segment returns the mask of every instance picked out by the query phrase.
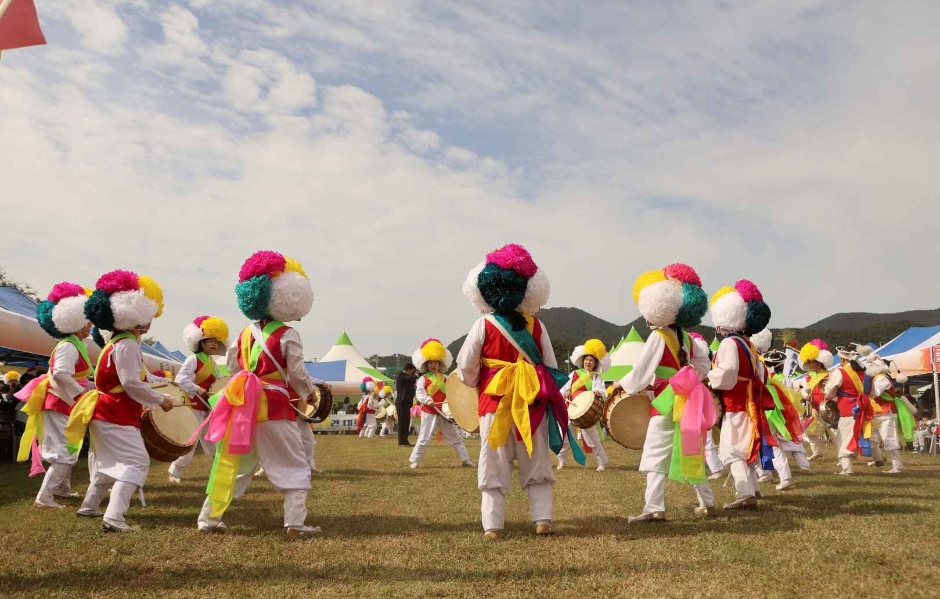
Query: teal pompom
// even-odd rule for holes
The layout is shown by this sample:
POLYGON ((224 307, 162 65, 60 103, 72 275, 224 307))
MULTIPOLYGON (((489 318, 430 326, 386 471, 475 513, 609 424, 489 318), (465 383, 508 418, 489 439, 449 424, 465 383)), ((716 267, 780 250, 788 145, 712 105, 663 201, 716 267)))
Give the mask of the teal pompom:
POLYGON ((239 308, 246 317, 252 320, 261 320, 268 317, 268 308, 272 292, 271 280, 265 275, 259 275, 237 284, 235 290, 239 308))
POLYGON ((108 294, 100 290, 95 290, 85 304, 84 311, 85 317, 94 325, 101 329, 110 331, 114 331, 114 316, 111 308, 108 294))
POLYGON ((496 311, 502 313, 511 313, 520 305, 525 297, 528 283, 528 279, 508 268, 502 268, 495 264, 487 264, 477 277, 477 285, 481 295, 486 303, 496 311))
POLYGON ((766 328, 770 321, 771 317, 771 311, 769 305, 762 301, 753 300, 747 303, 746 322, 744 334, 748 336, 758 333, 766 328))
POLYGON ((683 283, 683 303, 676 317, 676 324, 683 329, 689 329, 699 325, 708 309, 708 296, 701 287, 690 283, 683 283))
POLYGON ((58 339, 65 336, 55 326, 52 315, 56 305, 53 301, 43 300, 37 304, 37 320, 41 327, 51 336, 58 339))

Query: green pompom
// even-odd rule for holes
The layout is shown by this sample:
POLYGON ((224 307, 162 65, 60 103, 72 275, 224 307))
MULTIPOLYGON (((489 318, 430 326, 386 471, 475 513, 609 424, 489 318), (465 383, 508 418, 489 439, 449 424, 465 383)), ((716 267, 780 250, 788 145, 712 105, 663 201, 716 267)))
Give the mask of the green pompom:
POLYGON ((43 300, 37 304, 37 320, 41 327, 51 336, 55 338, 60 338, 64 336, 55 326, 52 315, 55 307, 55 303, 47 300, 43 300))
POLYGON ((771 317, 771 312, 770 308, 765 302, 754 300, 747 303, 746 322, 744 334, 749 336, 758 333, 766 328, 770 321, 771 317))
POLYGON ((268 317, 268 308, 271 297, 272 287, 270 279, 265 275, 258 275, 236 285, 235 290, 239 308, 246 317, 252 320, 261 320, 268 317))
POLYGON ((110 331, 114 331, 114 316, 110 304, 109 296, 103 291, 99 290, 95 290, 85 304, 84 310, 85 316, 91 323, 101 329, 110 331))
POLYGON ((708 296, 701 287, 690 283, 683 283, 683 303, 676 317, 676 325, 684 329, 689 329, 699 325, 701 321, 708 309, 708 296))

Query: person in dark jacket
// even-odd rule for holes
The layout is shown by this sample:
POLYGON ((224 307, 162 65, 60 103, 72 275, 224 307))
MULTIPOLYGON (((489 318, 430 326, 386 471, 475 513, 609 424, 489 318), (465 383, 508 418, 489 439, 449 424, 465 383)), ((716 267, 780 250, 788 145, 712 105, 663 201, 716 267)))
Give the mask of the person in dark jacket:
POLYGON ((396 410, 398 417, 398 446, 411 446, 408 439, 410 429, 411 419, 410 411, 414 403, 417 377, 416 369, 414 364, 408 363, 402 372, 397 375, 396 380, 397 399, 396 400, 396 410))

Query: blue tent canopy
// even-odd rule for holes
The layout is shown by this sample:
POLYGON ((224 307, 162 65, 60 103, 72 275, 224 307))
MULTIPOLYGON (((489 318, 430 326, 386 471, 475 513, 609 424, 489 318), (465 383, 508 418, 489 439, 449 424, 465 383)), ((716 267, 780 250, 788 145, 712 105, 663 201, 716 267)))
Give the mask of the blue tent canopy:
POLYGON ((186 359, 186 357, 182 352, 178 351, 172 351, 171 350, 170 355, 181 362, 184 362, 186 359))
POLYGON ((305 362, 305 367, 310 376, 316 378, 326 381, 341 381, 345 380, 346 372, 346 360, 336 360, 338 361, 319 362, 315 363, 309 362, 305 362))
POLYGON ((178 359, 170 349, 166 348, 160 341, 156 341, 151 347, 159 353, 168 358, 172 360, 176 360, 178 359))
POLYGON ((940 336, 940 326, 932 327, 913 327, 902 333, 882 347, 878 349, 878 354, 882 356, 890 356, 900 354, 923 345, 934 337, 940 336))
POLYGON ((36 318, 37 303, 14 287, 6 286, 0 288, 0 307, 14 313, 34 319, 36 318))

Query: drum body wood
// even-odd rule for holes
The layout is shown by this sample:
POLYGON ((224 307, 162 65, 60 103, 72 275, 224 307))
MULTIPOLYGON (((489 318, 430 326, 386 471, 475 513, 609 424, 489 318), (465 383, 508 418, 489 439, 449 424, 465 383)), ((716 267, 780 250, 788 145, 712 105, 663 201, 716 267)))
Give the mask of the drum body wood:
POLYGON ((385 422, 388 416, 386 408, 383 406, 379 406, 375 413, 376 421, 381 424, 385 422))
POLYGON ((626 448, 641 450, 644 444, 652 411, 650 398, 645 394, 639 394, 627 395, 621 390, 608 401, 604 414, 604 423, 613 440, 626 448))
MULTIPOLYGON (((190 444, 189 440, 199 425, 199 421, 191 407, 175 407, 167 412, 159 408, 143 412, 140 422, 140 431, 147 451, 151 458, 164 462, 171 462, 188 453, 193 448, 194 444, 190 444)), ((174 385, 154 385, 158 392, 173 396, 175 403, 179 404, 184 402, 186 397, 180 388, 174 385)))
POLYGON ((573 397, 568 405, 568 412, 570 423, 577 427, 584 429, 592 427, 600 421, 604 414, 605 402, 604 398, 596 395, 592 392, 588 391, 583 391, 573 397))
POLYGON ((476 388, 470 387, 461 382, 455 371, 447 378, 447 398, 444 405, 450 412, 453 418, 461 429, 469 433, 479 433, 479 398, 476 388))
POLYGON ((333 406, 333 395, 331 390, 327 386, 315 385, 314 390, 317 400, 314 411, 312 415, 312 420, 317 423, 322 422, 330 417, 333 406))
POLYGON ((232 377, 227 376, 216 379, 210 387, 208 393, 210 396, 224 389, 232 377))

